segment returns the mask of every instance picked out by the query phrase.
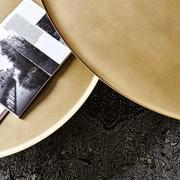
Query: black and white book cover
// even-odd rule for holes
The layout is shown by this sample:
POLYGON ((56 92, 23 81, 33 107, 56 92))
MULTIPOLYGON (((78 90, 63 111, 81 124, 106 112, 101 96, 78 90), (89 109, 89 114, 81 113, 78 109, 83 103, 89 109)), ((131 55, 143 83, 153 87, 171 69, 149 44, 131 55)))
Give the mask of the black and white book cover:
POLYGON ((3 22, 0 28, 0 103, 7 109, 15 114, 20 117, 25 110, 32 101, 48 81, 55 73, 71 53, 70 49, 66 45, 53 26, 50 21, 44 10, 34 2, 30 0, 24 0, 3 22))

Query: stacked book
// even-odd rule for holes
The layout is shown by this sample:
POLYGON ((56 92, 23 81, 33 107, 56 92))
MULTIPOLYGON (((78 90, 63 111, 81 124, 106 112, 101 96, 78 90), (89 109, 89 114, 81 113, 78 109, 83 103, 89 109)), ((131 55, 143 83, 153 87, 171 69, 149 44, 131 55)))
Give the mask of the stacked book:
POLYGON ((51 78, 56 72, 71 53, 71 51, 66 45, 53 26, 46 13, 47 12, 34 2, 30 0, 23 0, 19 5, 2 23, 0 26, 0 119, 2 119, 9 111, 20 117, 33 100, 44 86, 51 78))

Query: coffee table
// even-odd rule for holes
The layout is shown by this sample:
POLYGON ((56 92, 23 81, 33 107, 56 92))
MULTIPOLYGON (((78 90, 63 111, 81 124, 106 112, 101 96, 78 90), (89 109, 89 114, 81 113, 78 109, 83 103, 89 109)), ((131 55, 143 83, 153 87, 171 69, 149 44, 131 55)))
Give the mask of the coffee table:
MULTIPOLYGON (((83 65, 73 56, 71 56, 60 71, 58 72, 56 76, 46 88, 43 91, 34 102, 30 107, 21 120, 17 118, 13 115, 9 114, 0 126, 0 158, 18 152, 27 148, 37 143, 45 138, 54 132, 70 119, 74 114, 81 106, 90 94, 94 88, 98 80, 99 79, 95 76, 83 65)), ((2 21, 18 4, 21 0, 1 0, 0 13, 0 20, 2 21)), ((36 2, 40 3, 39 0, 36 2)))
POLYGON ((174 118, 180 119, 180 32, 180 13, 179 9, 180 5, 180 1, 176 0, 172 1, 164 0, 153 0, 149 1, 145 0, 110 0, 93 0, 89 1, 79 0, 43 0, 44 5, 50 17, 58 30, 77 57, 106 83, 119 93, 140 104, 152 110, 174 118))

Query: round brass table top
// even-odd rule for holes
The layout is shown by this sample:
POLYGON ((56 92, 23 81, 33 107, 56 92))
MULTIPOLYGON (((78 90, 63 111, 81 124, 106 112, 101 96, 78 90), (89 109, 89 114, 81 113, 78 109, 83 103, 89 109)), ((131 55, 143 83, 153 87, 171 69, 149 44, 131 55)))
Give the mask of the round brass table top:
MULTIPOLYGON (((55 77, 40 94, 27 111, 28 112, 23 115, 23 119, 18 119, 13 114, 9 114, 0 126, 0 157, 2 157, 18 152, 27 148, 31 146, 45 138, 54 132, 72 117, 76 111, 77 111, 87 98, 94 88, 97 82, 98 78, 96 77, 72 55, 56 75, 55 77)), ((18 4, 21 0, 1 0, 0 13, 0 20, 2 21, 18 4)), ((40 0, 36 1, 40 4, 40 0)))
POLYGON ((174 118, 180 119, 180 30, 180 0, 171 1, 167 0, 153 0, 149 1, 145 0, 93 0, 89 1, 79 0, 42 0, 50 17, 58 30, 77 57, 82 61, 97 75, 110 86, 123 95, 136 102, 146 107, 158 112, 174 118))

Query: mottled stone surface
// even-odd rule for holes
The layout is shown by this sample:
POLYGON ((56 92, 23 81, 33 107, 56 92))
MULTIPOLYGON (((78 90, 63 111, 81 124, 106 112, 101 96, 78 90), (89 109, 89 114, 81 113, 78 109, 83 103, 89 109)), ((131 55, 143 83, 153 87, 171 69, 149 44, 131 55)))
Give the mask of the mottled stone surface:
POLYGON ((180 180, 180 121, 174 120, 163 116, 146 109, 134 103, 119 95, 102 83, 99 82, 93 93, 85 104, 67 124, 50 137, 33 147, 15 155, 0 160, 0 180, 6 180, 10 179, 14 180, 29 180, 33 179, 44 180, 122 180, 180 180))

